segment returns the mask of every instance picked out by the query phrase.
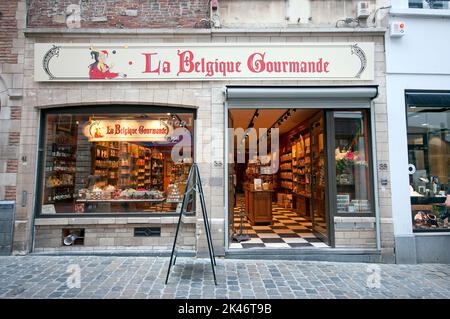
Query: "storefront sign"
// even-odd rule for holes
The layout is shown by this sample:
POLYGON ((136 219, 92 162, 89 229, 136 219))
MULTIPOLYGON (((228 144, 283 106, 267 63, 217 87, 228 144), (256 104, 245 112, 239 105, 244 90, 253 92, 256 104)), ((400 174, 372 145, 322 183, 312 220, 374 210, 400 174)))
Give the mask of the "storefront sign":
POLYGON ((85 125, 84 130, 84 135, 88 138, 90 142, 107 141, 128 141, 163 142, 168 141, 169 136, 170 137, 173 130, 166 122, 158 120, 144 120, 140 121, 136 120, 94 120, 85 125))
POLYGON ((164 80, 206 80, 251 79, 261 80, 272 79, 302 79, 315 80, 328 79, 357 80, 374 80, 374 43, 315 43, 225 44, 221 43, 184 45, 176 44, 61 44, 36 43, 35 48, 35 81, 141 81, 164 80))

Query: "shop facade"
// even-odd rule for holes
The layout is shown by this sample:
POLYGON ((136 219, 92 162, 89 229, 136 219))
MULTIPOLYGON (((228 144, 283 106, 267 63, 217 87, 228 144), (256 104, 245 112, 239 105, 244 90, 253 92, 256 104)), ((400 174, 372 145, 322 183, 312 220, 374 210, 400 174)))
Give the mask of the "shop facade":
POLYGON ((449 19, 450 13, 447 2, 438 1, 434 4, 428 4, 421 1, 399 1, 392 6, 390 14, 391 23, 402 23, 406 27, 404 35, 400 38, 390 37, 387 33, 386 40, 388 117, 390 130, 395 128, 396 134, 389 134, 389 142, 392 188, 392 199, 397 263, 436 262, 448 263, 450 259, 448 247, 450 238, 448 219, 448 208, 445 204, 449 185, 449 154, 450 70, 449 60, 441 60, 439 52, 446 52, 450 50, 448 43, 440 40, 450 31, 449 19))
MULTIPOLYGON (((24 222, 20 230, 15 232, 15 240, 26 243, 18 253, 66 251, 142 250, 156 252, 167 251, 171 247, 178 219, 177 202, 182 191, 183 177, 192 162, 198 162, 204 185, 206 203, 211 218, 213 242, 218 255, 236 256, 243 254, 231 248, 228 139, 229 110, 240 108, 285 108, 301 110, 313 107, 327 112, 328 122, 333 118, 332 113, 341 111, 364 112, 367 121, 368 187, 366 192, 370 193, 370 214, 359 214, 353 209, 337 215, 336 193, 326 193, 330 203, 327 209, 330 241, 329 247, 321 250, 258 250, 245 255, 294 255, 300 258, 339 260, 393 261, 394 251, 390 180, 387 119, 385 95, 384 30, 374 29, 351 32, 304 32, 297 30, 255 32, 223 30, 184 30, 176 33, 154 30, 137 35, 109 32, 93 35, 74 31, 58 33, 29 29, 26 33, 23 102, 21 125, 22 139, 20 155, 23 161, 19 168, 17 189, 23 190, 27 200, 16 208, 16 215, 24 222), (144 72, 123 71, 137 61, 128 58, 115 61, 117 71, 99 79, 83 69, 80 74, 86 73, 87 80, 76 79, 80 63, 86 63, 85 70, 93 63, 110 63, 123 48, 168 47, 193 48, 205 52, 219 45, 239 56, 246 56, 254 44, 270 52, 277 44, 302 50, 302 43, 308 43, 309 50, 320 54, 340 56, 342 47, 346 47, 345 59, 354 59, 357 72, 347 76, 348 70, 340 70, 342 77, 325 76, 289 78, 285 76, 264 78, 264 73, 252 77, 245 73, 235 77, 228 74, 214 79, 185 78, 178 80, 169 76, 160 80, 140 78, 144 72), (167 141, 167 134, 176 129, 185 131, 190 139, 191 155, 168 161, 171 150, 181 139, 167 141), (49 52, 52 47, 76 48, 86 44, 83 57, 70 54, 64 57, 64 49, 46 65, 39 54, 49 52), (351 46, 359 45, 365 50, 369 63, 365 65, 351 46), (64 245, 64 239, 71 234, 75 234, 72 245, 64 245), (109 128, 115 137, 104 137, 100 132, 109 128), (356 75, 363 64, 365 69, 360 77, 356 75), (158 160, 164 163, 158 172, 158 160)), ((205 254, 207 247, 201 229, 202 222, 199 214, 186 218, 183 245, 186 251, 199 255, 205 254)), ((157 65, 164 69, 164 63, 148 65, 152 55, 143 58, 143 70, 156 72, 157 65)), ((325 57, 314 69, 324 68, 325 57)))

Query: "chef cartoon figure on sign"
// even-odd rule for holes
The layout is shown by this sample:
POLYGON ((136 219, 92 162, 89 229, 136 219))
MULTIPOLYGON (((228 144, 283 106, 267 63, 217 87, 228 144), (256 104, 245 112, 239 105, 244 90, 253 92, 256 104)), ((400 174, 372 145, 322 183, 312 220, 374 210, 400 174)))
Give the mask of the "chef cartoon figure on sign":
POLYGON ((127 75, 122 73, 111 72, 111 71, 115 64, 109 64, 111 65, 106 64, 109 54, 108 50, 96 50, 92 47, 90 47, 91 55, 95 62, 89 65, 89 79, 113 79, 119 77, 123 78, 127 75))

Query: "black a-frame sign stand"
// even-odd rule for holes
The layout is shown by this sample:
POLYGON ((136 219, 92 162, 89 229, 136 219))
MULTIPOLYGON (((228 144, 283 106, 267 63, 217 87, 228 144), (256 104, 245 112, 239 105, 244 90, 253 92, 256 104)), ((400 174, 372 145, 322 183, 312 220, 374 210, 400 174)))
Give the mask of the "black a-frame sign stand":
POLYGON ((175 264, 177 256, 177 242, 180 230, 181 223, 183 222, 183 216, 187 211, 188 203, 195 201, 195 194, 199 194, 204 224, 211 264, 215 285, 217 285, 215 270, 216 263, 212 239, 209 221, 207 213, 203 190, 198 167, 198 165, 194 162, 190 169, 186 185, 186 189, 183 198, 178 222, 169 265, 165 282, 167 285, 171 268, 175 264))

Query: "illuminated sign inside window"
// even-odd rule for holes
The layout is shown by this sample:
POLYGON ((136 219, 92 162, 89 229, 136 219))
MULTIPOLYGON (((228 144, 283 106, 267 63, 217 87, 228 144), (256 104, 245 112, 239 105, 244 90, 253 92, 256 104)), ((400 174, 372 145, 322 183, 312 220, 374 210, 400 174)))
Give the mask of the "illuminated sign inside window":
POLYGON ((102 120, 93 120, 87 123, 83 130, 84 135, 88 138, 90 142, 105 141, 134 141, 157 142, 166 142, 170 139, 173 129, 169 124, 162 120, 102 120))

